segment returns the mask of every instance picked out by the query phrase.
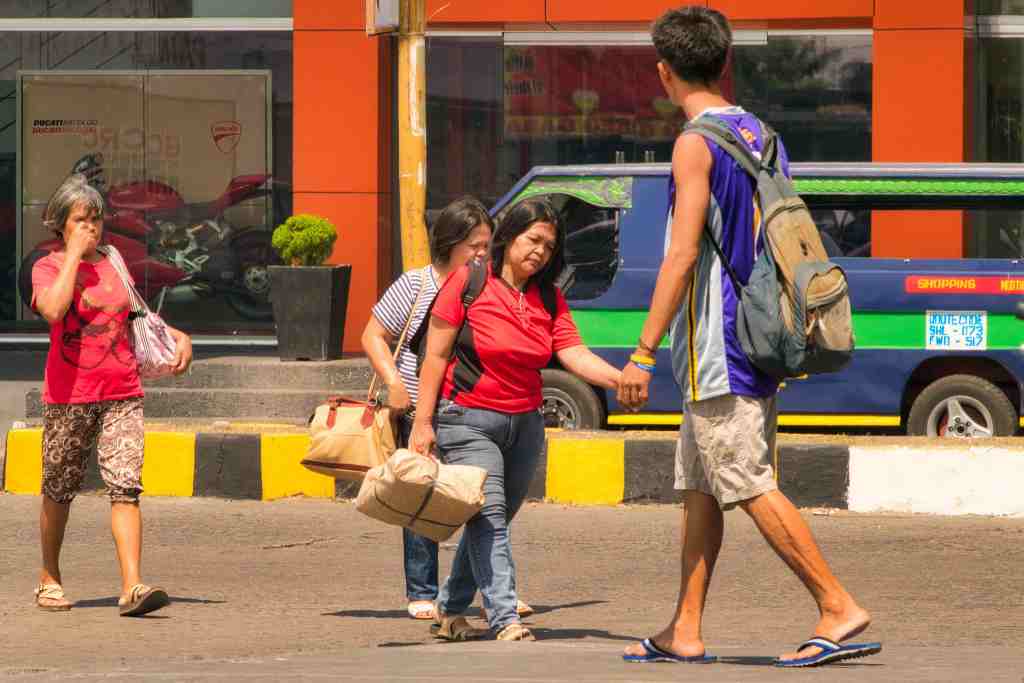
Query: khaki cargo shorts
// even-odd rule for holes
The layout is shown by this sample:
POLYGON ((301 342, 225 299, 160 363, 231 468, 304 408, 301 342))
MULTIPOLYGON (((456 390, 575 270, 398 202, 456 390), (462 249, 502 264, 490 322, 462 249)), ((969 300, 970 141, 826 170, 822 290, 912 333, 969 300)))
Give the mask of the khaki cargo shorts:
POLYGON ((761 399, 730 394, 687 404, 676 448, 675 485, 676 490, 694 490, 716 498, 722 510, 728 510, 737 504, 778 488, 773 467, 776 443, 777 421, 776 397, 761 399))

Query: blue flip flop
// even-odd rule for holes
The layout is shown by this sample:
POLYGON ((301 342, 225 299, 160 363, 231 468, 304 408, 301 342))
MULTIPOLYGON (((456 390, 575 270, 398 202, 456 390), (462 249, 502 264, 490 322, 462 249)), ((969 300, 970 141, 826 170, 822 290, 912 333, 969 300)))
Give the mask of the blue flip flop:
POLYGON ((717 661, 717 657, 708 655, 692 656, 682 656, 667 652, 656 646, 651 638, 645 638, 641 643, 645 651, 645 655, 623 655, 623 660, 632 663, 654 663, 658 662, 679 663, 712 663, 717 661))
POLYGON ((841 661, 873 655, 881 652, 882 646, 880 642, 840 644, 825 637, 814 637, 804 642, 797 649, 798 653, 812 646, 820 648, 822 651, 812 656, 789 660, 774 659, 774 666, 788 668, 813 667, 841 661))

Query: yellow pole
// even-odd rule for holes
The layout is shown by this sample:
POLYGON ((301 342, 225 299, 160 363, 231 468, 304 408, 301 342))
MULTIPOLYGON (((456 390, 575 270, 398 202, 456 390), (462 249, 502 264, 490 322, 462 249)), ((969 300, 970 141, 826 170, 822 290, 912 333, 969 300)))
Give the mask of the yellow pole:
POLYGON ((400 228, 403 270, 424 266, 429 263, 429 251, 426 226, 424 220, 426 192, 426 155, 425 68, 425 0, 401 0, 398 60, 398 122, 400 213, 400 228))

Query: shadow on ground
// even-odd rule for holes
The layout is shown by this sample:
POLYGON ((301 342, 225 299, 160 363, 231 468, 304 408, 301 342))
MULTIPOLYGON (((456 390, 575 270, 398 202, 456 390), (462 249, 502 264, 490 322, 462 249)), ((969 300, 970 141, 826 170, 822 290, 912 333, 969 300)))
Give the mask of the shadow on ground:
MULTIPOLYGON (((76 601, 73 606, 77 608, 106 607, 114 607, 118 606, 118 596, 101 598, 87 599, 76 601)), ((225 604, 225 600, 212 600, 195 598, 170 596, 170 601, 172 605, 176 603, 191 604, 225 604)))
MULTIPOLYGON (((329 616, 359 618, 402 619, 411 619, 407 611, 391 609, 387 610, 358 609, 322 613, 321 616, 329 616)), ((604 600, 588 600, 554 605, 533 605, 534 617, 556 611, 608 603, 604 600)), ((482 611, 478 608, 468 610, 467 616, 482 616, 482 611)), ((530 617, 525 620, 529 621, 530 617)))

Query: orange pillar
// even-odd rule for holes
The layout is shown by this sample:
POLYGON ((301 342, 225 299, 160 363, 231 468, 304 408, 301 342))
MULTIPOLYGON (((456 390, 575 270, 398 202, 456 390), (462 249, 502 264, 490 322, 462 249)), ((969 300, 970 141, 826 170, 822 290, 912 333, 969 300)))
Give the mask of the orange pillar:
POLYGON ((390 276, 390 153, 392 116, 390 106, 390 39, 366 37, 363 2, 324 2, 320 0, 294 0, 294 212, 320 214, 336 224, 339 236, 329 263, 348 263, 353 268, 344 339, 344 351, 361 352, 359 338, 370 311, 390 276))
MULTIPOLYGON (((930 3, 926 12, 919 5, 901 0, 876 0, 874 17, 873 160, 879 162, 957 162, 965 161, 965 145, 970 134, 965 115, 966 104, 973 93, 967 91, 967 37, 964 3, 958 0, 930 3)), ((872 230, 872 255, 878 257, 958 258, 963 255, 964 212, 960 211, 930 212, 880 212, 874 212, 872 230)))

